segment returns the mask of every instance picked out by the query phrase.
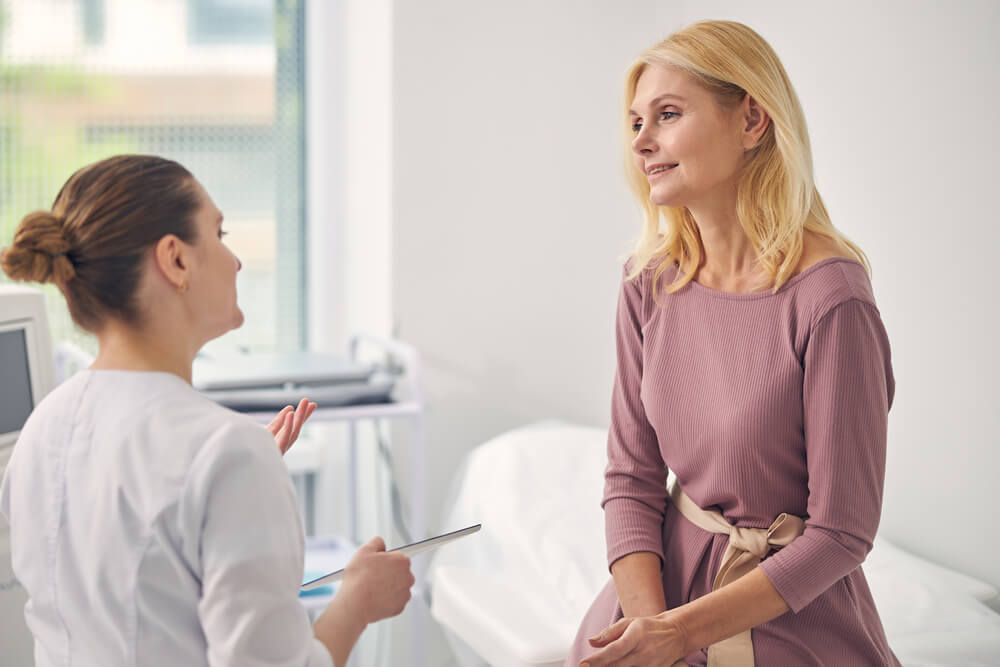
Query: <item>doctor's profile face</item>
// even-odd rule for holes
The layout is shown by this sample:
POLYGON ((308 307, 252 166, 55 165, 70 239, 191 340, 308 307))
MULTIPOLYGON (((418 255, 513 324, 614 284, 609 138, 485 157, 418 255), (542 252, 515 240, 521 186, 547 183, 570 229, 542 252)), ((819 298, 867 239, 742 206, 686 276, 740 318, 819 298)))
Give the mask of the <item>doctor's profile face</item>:
POLYGON ((696 206, 699 202, 713 199, 718 193, 735 188, 744 159, 740 128, 741 107, 725 108, 713 94, 688 74, 676 68, 647 65, 637 80, 635 93, 630 106, 630 122, 634 136, 632 147, 635 164, 649 181, 651 203, 663 206, 696 206))
POLYGON ((244 316, 237 303, 236 276, 241 267, 241 262, 224 242, 223 215, 201 184, 194 180, 193 184, 199 204, 193 216, 195 236, 193 247, 192 275, 187 300, 193 319, 205 340, 210 340, 242 325, 244 316))

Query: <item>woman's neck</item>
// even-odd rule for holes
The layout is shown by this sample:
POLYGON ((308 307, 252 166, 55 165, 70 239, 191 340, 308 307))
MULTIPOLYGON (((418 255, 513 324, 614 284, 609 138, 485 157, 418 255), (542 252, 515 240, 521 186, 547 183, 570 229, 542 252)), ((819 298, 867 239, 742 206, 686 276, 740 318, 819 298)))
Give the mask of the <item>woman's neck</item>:
POLYGON ((698 227, 703 249, 701 264, 694 270, 694 279, 702 285, 723 291, 741 292, 754 290, 760 284, 761 274, 755 250, 739 222, 734 205, 728 206, 700 207, 694 210, 689 209, 698 227))

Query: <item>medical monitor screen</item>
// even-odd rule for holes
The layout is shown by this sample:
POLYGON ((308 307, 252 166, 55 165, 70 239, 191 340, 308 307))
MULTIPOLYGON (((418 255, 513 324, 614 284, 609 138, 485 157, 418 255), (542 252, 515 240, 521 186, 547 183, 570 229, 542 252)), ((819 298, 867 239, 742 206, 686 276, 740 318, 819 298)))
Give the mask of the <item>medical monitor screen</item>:
POLYGON ((23 329, 0 331, 0 368, 4 377, 0 383, 0 434, 20 431, 33 408, 33 401, 28 359, 27 340, 23 329))

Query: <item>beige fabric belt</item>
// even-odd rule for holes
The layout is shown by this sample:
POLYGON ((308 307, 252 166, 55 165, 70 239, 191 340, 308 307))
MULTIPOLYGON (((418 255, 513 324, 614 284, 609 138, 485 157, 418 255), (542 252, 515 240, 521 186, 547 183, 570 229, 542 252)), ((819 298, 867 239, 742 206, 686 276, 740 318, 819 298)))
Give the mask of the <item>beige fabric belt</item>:
MULTIPOLYGON (((676 481, 669 489, 670 497, 675 506, 688 521, 708 532, 729 535, 729 541, 713 585, 713 591, 732 582, 753 570, 770 550, 786 546, 804 532, 804 519, 783 512, 767 529, 744 528, 731 525, 719 512, 702 509, 682 491, 676 481)), ((707 667, 754 667, 754 656, 750 629, 709 646, 707 667)))

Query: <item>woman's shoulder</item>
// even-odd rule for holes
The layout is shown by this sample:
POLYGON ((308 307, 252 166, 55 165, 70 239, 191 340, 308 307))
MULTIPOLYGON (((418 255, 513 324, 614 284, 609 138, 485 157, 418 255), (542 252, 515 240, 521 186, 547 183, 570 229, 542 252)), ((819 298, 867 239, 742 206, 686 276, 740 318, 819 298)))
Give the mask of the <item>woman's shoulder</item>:
POLYGON ((814 325, 839 306, 849 302, 860 302, 877 308, 872 287, 867 270, 863 264, 855 258, 837 254, 816 257, 788 281, 787 285, 794 289, 796 303, 800 311, 806 311, 807 321, 814 325))
POLYGON ((676 278, 678 269, 675 261, 668 254, 646 259, 644 264, 640 267, 642 260, 633 255, 624 263, 623 270, 621 295, 631 305, 640 326, 645 326, 662 304, 666 289, 676 278))
POLYGON ((623 281, 628 281, 633 283, 639 291, 643 292, 649 289, 653 281, 657 280, 660 285, 668 284, 675 279, 678 269, 678 263, 668 254, 644 258, 642 258, 634 254, 628 257, 624 263, 622 269, 623 281))

